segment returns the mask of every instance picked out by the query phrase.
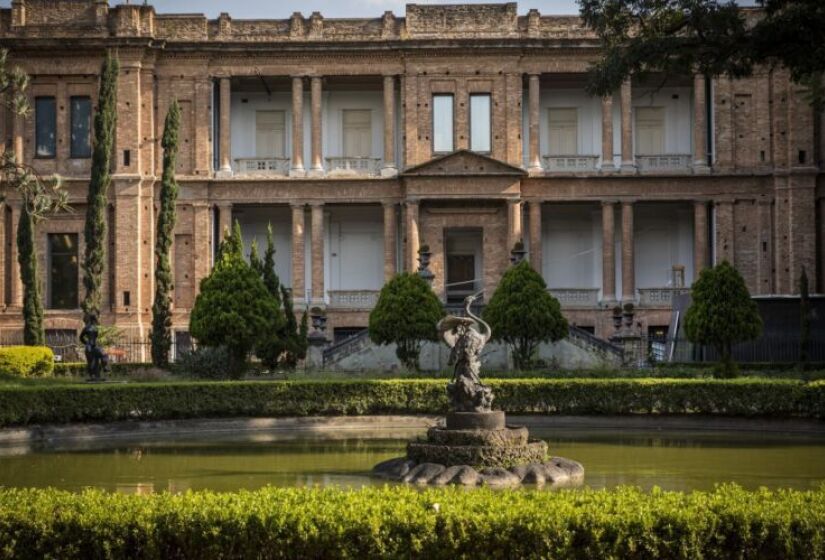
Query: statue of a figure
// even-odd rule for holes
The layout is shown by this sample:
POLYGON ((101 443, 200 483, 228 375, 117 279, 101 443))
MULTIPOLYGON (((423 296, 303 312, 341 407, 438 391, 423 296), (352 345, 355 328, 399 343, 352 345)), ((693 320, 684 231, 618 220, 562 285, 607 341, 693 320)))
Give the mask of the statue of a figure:
POLYGON ((451 349, 449 364, 454 365, 454 377, 447 387, 453 410, 459 412, 489 412, 494 397, 491 388, 481 383, 480 376, 480 353, 490 338, 491 330, 488 324, 471 312, 470 307, 479 295, 475 294, 465 298, 466 317, 448 316, 441 320, 437 326, 440 335, 451 349))
POLYGON ((109 372, 108 356, 98 342, 98 334, 97 319, 96 315, 91 315, 88 322, 84 327, 79 336, 80 341, 84 346, 84 351, 87 364, 87 374, 90 379, 95 380, 100 380, 102 372, 109 372))

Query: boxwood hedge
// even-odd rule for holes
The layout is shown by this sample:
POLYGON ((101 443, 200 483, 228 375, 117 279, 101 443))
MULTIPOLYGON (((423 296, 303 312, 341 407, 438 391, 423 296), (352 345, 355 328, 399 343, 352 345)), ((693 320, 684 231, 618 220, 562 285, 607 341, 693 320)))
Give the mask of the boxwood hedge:
POLYGON ((360 490, 267 488, 253 492, 164 494, 145 496, 110 494, 94 490, 76 494, 52 490, 8 490, 0 492, 0 558, 131 558, 135 559, 274 558, 425 558, 430 560, 463 558, 646 559, 820 559, 825 557, 825 491, 747 491, 735 486, 722 486, 711 492, 681 493, 620 488, 612 491, 502 491, 448 489, 419 491, 405 487, 364 488, 360 490))
MULTIPOLYGON (((129 383, 97 385, 67 384, 0 387, 0 426, 44 423, 212 417, 395 414, 437 414, 447 411, 445 381, 434 379, 405 379, 399 380, 212 382, 129 383)), ((490 379, 496 398, 494 405, 513 414, 689 414, 821 418, 825 416, 825 381, 807 383, 791 380, 744 379, 732 380, 626 379, 490 379)))
POLYGON ((0 349, 0 374, 15 377, 44 377, 52 375, 54 366, 54 357, 53 352, 50 348, 43 346, 8 346, 0 349))

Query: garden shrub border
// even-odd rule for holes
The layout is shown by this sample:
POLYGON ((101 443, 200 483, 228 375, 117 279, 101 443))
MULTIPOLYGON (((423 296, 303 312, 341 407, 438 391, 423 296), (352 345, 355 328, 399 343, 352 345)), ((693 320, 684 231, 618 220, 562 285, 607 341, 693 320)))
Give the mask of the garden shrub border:
MULTIPOLYGON (((321 415, 440 414, 446 412, 448 404, 444 379, 402 379, 398 380, 201 382, 160 382, 109 384, 67 384, 0 386, 0 426, 55 423, 224 417, 272 417, 321 415)), ((607 415, 649 414, 672 415, 691 414, 747 417, 796 418, 825 418, 825 381, 810 382, 748 378, 733 380, 678 379, 488 379, 496 395, 495 406, 512 414, 607 415)))
POLYGON ((35 377, 51 377, 55 363, 53 351, 49 348, 44 346, 20 346, 9 346, 0 348, 0 374, 18 378, 35 377))
POLYGON ((333 558, 424 558, 434 560, 460 558, 628 558, 643 559, 682 558, 817 559, 825 556, 825 488, 812 491, 748 491, 726 484, 710 492, 644 492, 639 489, 501 492, 481 488, 469 493, 461 489, 419 490, 407 487, 366 488, 359 490, 272 488, 234 493, 192 492, 182 494, 126 495, 92 490, 77 494, 63 491, 26 489, 0 491, 0 557, 5 558, 333 558))

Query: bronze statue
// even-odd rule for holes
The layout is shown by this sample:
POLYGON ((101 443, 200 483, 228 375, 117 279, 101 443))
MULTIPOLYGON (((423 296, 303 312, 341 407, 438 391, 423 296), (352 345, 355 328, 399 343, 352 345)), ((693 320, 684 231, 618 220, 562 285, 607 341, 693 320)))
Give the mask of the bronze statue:
POLYGON ((481 383, 480 376, 480 356, 483 348, 491 337, 491 330, 488 324, 479 317, 473 314, 470 308, 472 304, 478 297, 478 293, 465 298, 465 307, 466 317, 448 316, 438 322, 437 328, 441 337, 451 349, 449 364, 454 365, 454 374, 452 382, 448 384, 447 390, 454 412, 489 412, 494 397, 491 388, 481 383))
POLYGON ((91 315, 88 322, 84 327, 79 336, 80 342, 84 344, 84 351, 87 364, 87 374, 90 380, 101 380, 102 373, 109 371, 109 365, 108 356, 103 349, 98 343, 98 338, 99 334, 97 324, 97 319, 96 315, 91 315))

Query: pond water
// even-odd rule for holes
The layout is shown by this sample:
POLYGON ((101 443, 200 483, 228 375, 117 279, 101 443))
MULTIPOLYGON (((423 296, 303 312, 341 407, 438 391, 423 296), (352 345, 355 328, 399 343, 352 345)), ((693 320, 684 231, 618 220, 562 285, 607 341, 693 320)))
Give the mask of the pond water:
MULTIPOLYGON (((97 441, 29 449, 0 446, 0 487, 56 487, 73 491, 91 486, 131 493, 209 489, 221 491, 258 488, 266 485, 287 486, 334 485, 352 487, 386 483, 369 477, 370 468, 380 461, 404 454, 405 443, 423 432, 394 430, 392 434, 371 434, 367 437, 339 434, 340 439, 265 433, 207 435, 162 440, 142 441, 97 441)), ((670 490, 710 489, 717 483, 734 482, 751 489, 756 487, 811 489, 825 483, 825 434, 782 435, 753 432, 700 432, 645 430, 594 430, 557 428, 552 430, 532 429, 530 434, 548 441, 552 454, 573 458, 586 466, 585 485, 596 488, 633 485, 648 489, 655 486, 670 490)))

